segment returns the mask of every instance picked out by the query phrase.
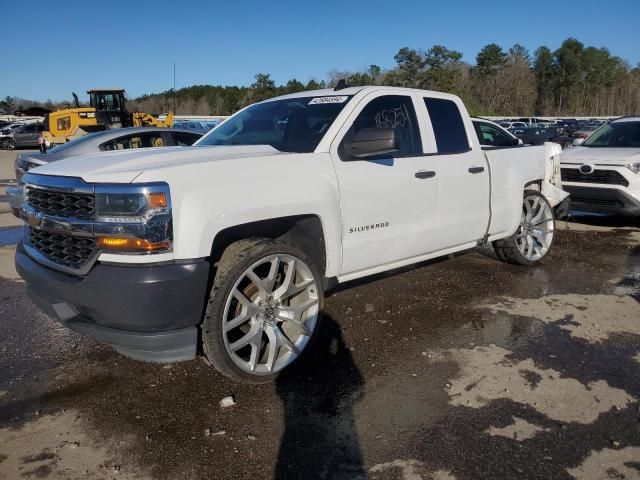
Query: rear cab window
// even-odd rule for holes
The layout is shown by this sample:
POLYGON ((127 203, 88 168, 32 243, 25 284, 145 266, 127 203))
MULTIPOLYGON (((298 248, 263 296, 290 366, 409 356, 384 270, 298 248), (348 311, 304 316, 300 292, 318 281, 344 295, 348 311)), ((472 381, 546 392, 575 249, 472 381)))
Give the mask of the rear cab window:
POLYGON ((431 122, 435 138, 438 154, 452 154, 468 152, 471 149, 463 119, 459 109, 455 102, 446 99, 427 97, 424 100, 431 122))

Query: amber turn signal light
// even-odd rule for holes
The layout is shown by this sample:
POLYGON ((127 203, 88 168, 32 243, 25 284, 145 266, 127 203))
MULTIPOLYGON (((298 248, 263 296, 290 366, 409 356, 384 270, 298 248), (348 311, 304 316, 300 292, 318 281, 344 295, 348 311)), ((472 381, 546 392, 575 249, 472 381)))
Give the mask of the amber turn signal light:
POLYGON ((110 250, 148 252, 166 249, 170 247, 170 245, 168 241, 154 243, 144 239, 127 238, 117 237, 99 237, 96 242, 98 247, 110 250))
POLYGON ((167 199, 165 193, 149 193, 146 195, 147 201, 147 208, 167 208, 167 199))

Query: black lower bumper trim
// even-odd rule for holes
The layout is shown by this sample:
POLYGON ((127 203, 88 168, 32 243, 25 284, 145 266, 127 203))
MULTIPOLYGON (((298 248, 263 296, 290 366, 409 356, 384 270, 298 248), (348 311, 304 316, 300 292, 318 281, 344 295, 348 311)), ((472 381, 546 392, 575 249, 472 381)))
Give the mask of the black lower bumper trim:
POLYGON ((199 323, 202 319, 209 273, 209 264, 204 261, 185 263, 134 267, 98 264, 84 277, 73 276, 50 269, 38 263, 28 256, 20 243, 16 252, 16 269, 26 282, 28 294, 45 313, 75 331, 112 346, 125 355, 148 361, 175 361, 193 358, 196 352, 199 323))
POLYGON ((588 187, 569 185, 564 185, 563 189, 570 193, 571 203, 571 209, 576 210, 594 213, 604 213, 621 215, 636 216, 640 215, 640 201, 636 199, 621 189, 609 188, 588 187))
POLYGON ((173 331, 150 333, 131 332, 98 326, 79 321, 66 322, 67 327, 76 332, 89 337, 113 347, 120 353, 134 359, 152 362, 174 362, 195 359, 197 350, 198 330, 195 326, 173 331))
POLYGON ((570 211, 571 197, 569 196, 559 204, 554 207, 554 213, 556 219, 563 219, 568 217, 570 211))

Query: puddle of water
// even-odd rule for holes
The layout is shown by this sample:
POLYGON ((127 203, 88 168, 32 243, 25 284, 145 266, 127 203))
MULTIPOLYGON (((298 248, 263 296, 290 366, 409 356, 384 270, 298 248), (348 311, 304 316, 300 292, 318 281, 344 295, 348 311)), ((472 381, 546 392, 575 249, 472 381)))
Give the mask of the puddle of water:
POLYGON ((0 228, 0 246, 4 246, 13 245, 17 244, 21 238, 23 234, 23 227, 7 227, 5 228, 0 228))

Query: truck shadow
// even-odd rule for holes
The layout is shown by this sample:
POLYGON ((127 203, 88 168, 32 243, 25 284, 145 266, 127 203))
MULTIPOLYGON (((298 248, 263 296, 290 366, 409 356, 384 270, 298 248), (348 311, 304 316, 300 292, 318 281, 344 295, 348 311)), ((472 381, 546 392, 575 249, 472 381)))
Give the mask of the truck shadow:
POLYGON ((356 365, 350 350, 345 345, 339 325, 330 316, 325 315, 319 336, 301 361, 277 380, 276 391, 283 403, 285 429, 281 439, 275 472, 275 479, 329 478, 334 479, 365 477, 362 454, 354 417, 354 407, 363 397, 364 379, 356 365))

